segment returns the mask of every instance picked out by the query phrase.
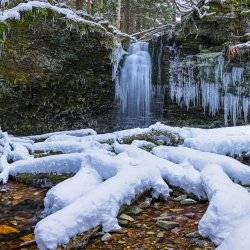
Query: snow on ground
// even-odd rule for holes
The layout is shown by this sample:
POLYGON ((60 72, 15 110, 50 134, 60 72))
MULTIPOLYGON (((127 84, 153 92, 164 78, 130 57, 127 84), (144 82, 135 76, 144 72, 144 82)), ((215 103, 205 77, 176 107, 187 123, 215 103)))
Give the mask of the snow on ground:
POLYGON ((84 232, 98 225, 102 226, 104 231, 111 231, 119 229, 117 218, 120 207, 124 204, 130 204, 136 196, 150 189, 154 197, 163 196, 166 200, 171 190, 166 183, 181 188, 200 197, 208 197, 210 203, 208 209, 199 224, 199 230, 202 235, 211 239, 221 249, 236 249, 239 245, 241 250, 248 249, 250 238, 248 233, 250 226, 250 194, 242 187, 234 182, 250 185, 250 168, 236 160, 222 154, 237 155, 249 152, 249 146, 250 126, 244 126, 231 128, 207 129, 170 127, 160 123, 156 124, 144 129, 139 128, 120 131, 104 134, 98 134, 90 129, 57 132, 41 135, 23 137, 19 138, 0 131, 0 181, 6 183, 9 177, 24 173, 59 173, 75 173, 75 176, 60 183, 48 191, 45 200, 45 218, 38 223, 35 230, 36 241, 40 249, 55 249, 59 245, 64 245, 74 236, 79 233, 84 232), (142 140, 136 140, 136 135, 140 138, 155 131, 164 134, 172 134, 182 139, 184 144, 177 147, 161 146, 142 140), (133 141, 131 145, 122 143, 127 141, 133 141), (40 152, 55 155, 43 156, 40 152), (153 148, 152 152, 145 151, 153 148))

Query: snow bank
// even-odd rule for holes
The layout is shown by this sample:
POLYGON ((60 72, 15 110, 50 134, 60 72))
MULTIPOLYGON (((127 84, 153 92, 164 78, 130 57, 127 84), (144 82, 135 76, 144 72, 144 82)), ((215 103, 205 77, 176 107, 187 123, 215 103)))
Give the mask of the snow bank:
POLYGON ((250 184, 250 167, 245 165, 242 163, 230 157, 225 156, 207 152, 203 152, 196 150, 184 147, 160 146, 153 148, 152 153, 161 158, 180 164, 184 162, 189 162, 193 167, 199 171, 202 171, 206 165, 211 164, 216 164, 218 168, 222 168, 229 177, 233 180, 237 182, 245 185, 250 184))
MULTIPOLYGON (((203 184, 209 200, 209 206, 206 212, 200 221, 198 226, 200 234, 205 237, 209 237, 216 245, 220 245, 223 241, 228 238, 236 226, 238 226, 241 221, 245 217, 249 217, 250 211, 250 196, 247 190, 237 184, 234 184, 229 178, 223 171, 222 169, 217 166, 213 165, 208 165, 202 172, 201 176, 203 184)), ((234 235, 232 241, 236 242, 240 241, 234 235)), ((229 249, 236 249, 230 247, 229 249)), ((243 231, 245 227, 244 225, 243 231)), ((240 249, 242 248, 235 248, 240 249)))
MULTIPOLYGON (((98 225, 102 225, 103 231, 111 231, 120 229, 116 216, 117 217, 121 205, 130 203, 136 195, 152 188, 156 196, 162 194, 166 199, 169 195, 169 189, 167 185, 162 179, 159 172, 156 168, 152 168, 142 165, 135 166, 125 163, 130 161, 128 158, 115 175, 99 185, 86 195, 70 205, 47 217, 41 221, 36 225, 35 232, 36 241, 40 249, 56 249, 57 246, 66 244, 75 234, 84 232, 98 225)), ((98 158, 98 168, 105 172, 105 168, 110 169, 110 162, 115 161, 110 155, 102 159, 102 166, 98 158)), ((118 165, 120 165, 122 161, 118 160, 118 165)), ((94 156, 92 156, 92 164, 94 161, 94 156)))
POLYGON ((240 155, 243 153, 250 153, 250 135, 246 135, 242 136, 230 136, 202 137, 191 138, 185 139, 184 144, 184 146, 200 150, 201 151, 209 152, 226 155, 230 155, 232 156, 236 155, 240 155))

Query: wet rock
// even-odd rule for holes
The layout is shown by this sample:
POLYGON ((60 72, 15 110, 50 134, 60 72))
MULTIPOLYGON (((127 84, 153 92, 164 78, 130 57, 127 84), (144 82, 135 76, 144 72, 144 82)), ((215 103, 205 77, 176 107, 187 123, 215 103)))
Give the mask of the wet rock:
POLYGON ((189 241, 191 241, 191 243, 197 246, 202 247, 208 246, 208 242, 207 241, 196 238, 193 238, 189 241))
POLYGON ((175 234, 180 234, 178 233, 182 230, 181 229, 177 227, 171 230, 171 232, 175 234))
POLYGON ((182 200, 179 202, 183 205, 188 205, 195 204, 198 202, 192 199, 188 198, 183 200, 182 200))
POLYGON ((157 238, 160 238, 164 237, 164 233, 162 232, 160 232, 157 234, 157 238))
POLYGON ((137 206, 131 206, 130 208, 129 206, 128 213, 135 215, 136 215, 140 214, 143 210, 143 209, 137 206))
POLYGON ((121 214, 119 218, 122 220, 125 220, 130 222, 134 222, 134 219, 130 216, 126 214, 121 214))
POLYGON ((195 213, 190 212, 183 215, 190 219, 194 219, 195 217, 195 213))
POLYGON ((151 205, 152 201, 152 198, 147 197, 144 202, 140 203, 139 206, 141 209, 146 208, 147 208, 151 205))
POLYGON ((179 223, 174 221, 170 221, 158 220, 156 224, 160 227, 168 230, 174 229, 174 228, 179 226, 179 223))
POLYGON ((102 241, 110 241, 112 239, 112 235, 108 233, 104 234, 101 238, 102 241))
POLYGON ((130 223, 126 220, 118 219, 118 223, 122 226, 125 226, 129 224, 130 223))
POLYGON ((198 231, 196 231, 186 234, 186 236, 184 237, 189 238, 202 238, 202 237, 199 233, 198 231))
POLYGON ((184 216, 178 216, 178 218, 177 216, 175 220, 180 223, 184 223, 184 222, 188 221, 188 218, 184 216))

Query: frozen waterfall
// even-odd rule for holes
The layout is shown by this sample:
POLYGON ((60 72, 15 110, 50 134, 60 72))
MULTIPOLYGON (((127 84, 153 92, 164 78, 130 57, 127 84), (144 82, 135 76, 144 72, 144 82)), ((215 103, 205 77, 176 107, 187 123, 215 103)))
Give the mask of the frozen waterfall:
POLYGON ((224 118, 225 124, 227 127, 231 119, 232 124, 236 126, 238 118, 242 118, 247 124, 250 111, 250 97, 243 90, 242 84, 244 81, 244 69, 240 67, 233 67, 226 70, 224 57, 216 54, 214 57, 196 57, 190 56, 186 57, 186 60, 180 60, 177 55, 170 63, 170 94, 172 101, 174 101, 180 106, 184 106, 188 109, 192 106, 202 105, 205 114, 207 111, 209 115, 214 116, 222 110, 224 111, 224 118), (195 77, 195 71, 199 73, 195 77))
POLYGON ((126 58, 123 66, 120 73, 120 77, 116 84, 116 98, 120 101, 121 109, 122 113, 127 117, 132 118, 145 118, 149 117, 150 111, 151 89, 152 89, 151 80, 151 60, 150 55, 148 51, 148 43, 144 42, 137 42, 131 44, 128 51, 128 55, 126 58))

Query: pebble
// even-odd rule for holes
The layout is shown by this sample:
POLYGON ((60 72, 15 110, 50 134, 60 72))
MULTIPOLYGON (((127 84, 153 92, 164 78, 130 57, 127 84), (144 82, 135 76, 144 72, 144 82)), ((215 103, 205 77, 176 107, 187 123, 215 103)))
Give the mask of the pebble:
POLYGON ((195 204, 198 202, 192 199, 188 198, 183 200, 182 200, 179 202, 183 205, 186 205, 195 204))
POLYGON ((141 209, 150 207, 150 206, 152 202, 152 198, 147 197, 144 202, 140 203, 139 206, 141 209))
POLYGON ((175 201, 180 201, 184 200, 188 198, 188 196, 184 194, 185 195, 181 195, 175 198, 172 199, 175 201))
POLYGON ((160 238, 164 237, 164 233, 163 232, 159 232, 157 235, 158 238, 160 238))
POLYGON ((181 216, 176 217, 176 221, 182 223, 188 221, 188 218, 184 216, 181 215, 181 216))
POLYGON ((191 243, 197 246, 202 247, 209 245, 208 244, 208 242, 207 241, 196 238, 193 238, 189 241, 193 242, 191 243))
POLYGON ((125 220, 130 222, 134 222, 135 220, 130 216, 126 214, 121 214, 119 218, 122 220, 125 220))
POLYGON ((112 235, 108 233, 105 233, 101 238, 102 241, 110 241, 112 239, 112 235))
POLYGON ((143 209, 137 206, 131 206, 128 210, 128 212, 134 215, 137 215, 143 212, 143 209))
POLYGON ((172 221, 168 221, 160 220, 156 222, 157 225, 162 228, 169 230, 174 229, 174 228, 179 226, 179 223, 172 221))
POLYGON ((118 223, 123 226, 127 225, 130 223, 126 220, 118 219, 118 223))
POLYGON ((186 238, 202 238, 202 237, 199 233, 198 231, 196 231, 186 234, 186 238))
POLYGON ((183 215, 190 219, 194 219, 195 217, 195 213, 190 212, 183 215))

